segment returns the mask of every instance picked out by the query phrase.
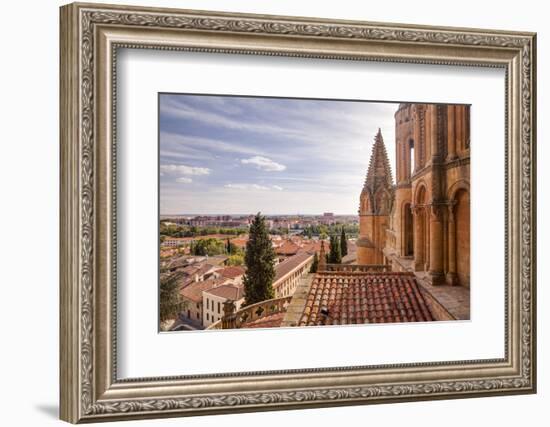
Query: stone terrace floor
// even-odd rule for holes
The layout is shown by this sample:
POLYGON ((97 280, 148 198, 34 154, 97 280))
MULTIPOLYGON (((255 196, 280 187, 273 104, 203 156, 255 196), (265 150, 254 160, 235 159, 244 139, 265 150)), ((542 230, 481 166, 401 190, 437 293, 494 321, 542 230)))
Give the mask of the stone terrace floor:
POLYGON ((416 272, 415 275, 422 286, 429 292, 458 320, 470 320, 470 289, 462 286, 439 285, 433 286, 426 278, 427 274, 416 272))
MULTIPOLYGON (((422 286, 430 293, 458 320, 470 320, 470 289, 462 286, 439 285, 437 286, 432 285, 428 278, 428 274, 425 272, 415 272, 416 277, 422 286)), ((399 258, 399 263, 408 271, 413 271, 413 259, 399 258)))

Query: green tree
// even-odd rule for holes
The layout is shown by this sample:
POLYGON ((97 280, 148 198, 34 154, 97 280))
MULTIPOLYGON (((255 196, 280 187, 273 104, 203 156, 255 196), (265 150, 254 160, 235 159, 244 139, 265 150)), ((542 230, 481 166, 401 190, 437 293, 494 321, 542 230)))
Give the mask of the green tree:
POLYGON ((198 256, 212 256, 217 255, 224 254, 226 250, 225 244, 220 240, 213 238, 206 239, 201 239, 191 246, 191 254, 198 256))
POLYGON ((342 259, 341 249, 340 246, 340 241, 338 237, 334 235, 330 235, 330 240, 329 263, 336 264, 340 264, 342 259))
POLYGON ((160 321, 163 322, 176 316, 180 310, 181 300, 180 301, 178 279, 182 276, 179 274, 173 274, 160 280, 160 297, 159 295, 160 302, 160 321))
POLYGON ((319 260, 319 258, 317 252, 315 252, 312 264, 310 268, 309 273, 316 273, 318 268, 319 260))
POLYGON ((244 264, 244 255, 242 254, 233 254, 231 255, 230 255, 227 261, 227 265, 232 266, 239 266, 244 264))
POLYGON ((246 245, 245 258, 246 272, 243 279, 245 294, 245 304, 250 305, 255 303, 274 298, 274 293, 272 283, 275 276, 274 262, 275 254, 269 234, 265 223, 265 219, 258 213, 250 226, 249 235, 249 239, 246 245))
POLYGON ((347 242, 347 238, 345 230, 344 226, 343 228, 342 226, 340 239, 341 253, 342 257, 346 256, 348 253, 347 242))

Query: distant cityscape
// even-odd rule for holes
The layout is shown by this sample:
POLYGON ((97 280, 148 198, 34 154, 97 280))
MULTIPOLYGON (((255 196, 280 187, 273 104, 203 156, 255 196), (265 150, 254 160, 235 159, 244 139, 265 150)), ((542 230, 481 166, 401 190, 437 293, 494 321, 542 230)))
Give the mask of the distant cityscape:
MULTIPOLYGON (((297 234, 311 226, 342 224, 349 225, 359 225, 359 215, 336 215, 330 212, 325 212, 318 215, 284 214, 286 215, 264 215, 267 225, 270 230, 287 230, 288 233, 297 234)), ((218 227, 242 229, 244 230, 248 228, 255 214, 229 215, 212 214, 208 215, 183 215, 160 215, 161 221, 165 223, 170 223, 181 226, 198 227, 218 227)))
POLYGON ((229 97, 174 96, 161 101, 161 186, 159 229, 159 322, 161 331, 183 331, 466 320, 470 318, 470 158, 469 107, 464 105, 402 104, 378 106, 373 103, 256 99, 229 97), (390 160, 381 129, 370 130, 373 117, 389 129, 394 161, 390 160), (367 144, 363 135, 369 128, 374 141, 367 144), (356 207, 357 213, 343 215, 356 207), (370 148, 370 157, 363 147, 370 148))

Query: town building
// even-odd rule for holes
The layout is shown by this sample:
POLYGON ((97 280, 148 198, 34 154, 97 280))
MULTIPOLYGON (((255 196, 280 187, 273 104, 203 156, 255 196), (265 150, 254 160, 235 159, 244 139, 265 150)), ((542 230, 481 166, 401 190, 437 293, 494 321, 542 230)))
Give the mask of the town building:
POLYGON ((246 271, 246 269, 242 266, 229 266, 222 269, 216 271, 216 277, 221 278, 225 278, 230 283, 234 285, 242 285, 243 281, 243 277, 246 271))
POLYGON ((168 237, 161 243, 161 247, 174 248, 183 246, 188 243, 188 239, 186 238, 171 237, 168 237))
POLYGON ((202 326, 207 328, 212 324, 220 321, 223 315, 223 305, 228 301, 232 301, 235 305, 235 309, 239 310, 244 301, 244 292, 243 285, 225 284, 220 286, 209 289, 202 292, 202 303, 203 311, 202 326))
POLYGON ((308 274, 312 264, 314 255, 312 252, 301 252, 286 259, 275 266, 275 277, 272 285, 276 298, 289 296, 293 294, 299 281, 304 275, 308 274))
POLYGON ((212 289, 225 284, 226 280, 225 278, 221 279, 217 278, 211 278, 201 281, 195 281, 182 288, 180 291, 181 303, 183 310, 183 315, 187 321, 198 328, 202 328, 203 324, 202 324, 204 315, 203 296, 203 292, 212 290, 212 289))

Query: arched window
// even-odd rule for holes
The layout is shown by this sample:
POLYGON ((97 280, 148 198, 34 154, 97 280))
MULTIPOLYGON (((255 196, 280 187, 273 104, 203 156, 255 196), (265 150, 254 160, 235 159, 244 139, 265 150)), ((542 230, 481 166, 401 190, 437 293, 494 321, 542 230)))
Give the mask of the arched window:
POLYGON ((409 177, 410 177, 414 174, 415 166, 415 152, 414 141, 411 139, 409 142, 409 177))

